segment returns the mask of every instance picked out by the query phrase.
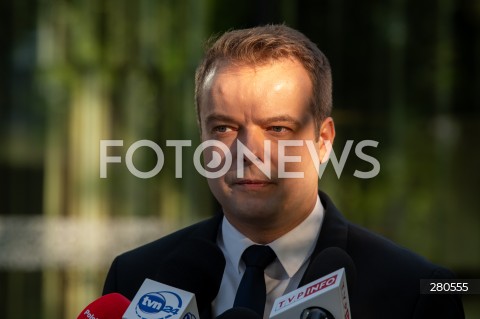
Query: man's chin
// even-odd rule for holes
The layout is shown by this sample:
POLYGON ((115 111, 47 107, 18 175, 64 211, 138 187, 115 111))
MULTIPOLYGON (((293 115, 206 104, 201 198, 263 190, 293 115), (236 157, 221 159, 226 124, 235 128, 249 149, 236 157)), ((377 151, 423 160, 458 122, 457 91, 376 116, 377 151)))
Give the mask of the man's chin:
POLYGON ((244 206, 240 207, 236 206, 233 211, 226 212, 227 218, 231 221, 241 222, 241 224, 245 225, 249 224, 253 226, 258 227, 264 225, 266 226, 271 225, 272 219, 272 211, 266 211, 257 207, 253 208, 254 207, 244 206))
POLYGON ((236 196, 235 200, 229 202, 226 206, 233 213, 238 216, 244 216, 248 218, 258 219, 265 218, 271 218, 272 211, 278 211, 275 207, 280 201, 274 201, 270 196, 268 201, 264 200, 266 199, 258 194, 250 196, 246 193, 245 196, 236 196))

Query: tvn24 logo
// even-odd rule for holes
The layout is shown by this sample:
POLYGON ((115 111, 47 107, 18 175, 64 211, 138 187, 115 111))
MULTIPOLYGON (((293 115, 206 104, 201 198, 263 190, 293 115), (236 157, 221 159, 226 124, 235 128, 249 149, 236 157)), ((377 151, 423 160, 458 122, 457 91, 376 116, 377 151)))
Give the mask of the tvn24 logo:
MULTIPOLYGON (((135 309, 137 316, 142 319, 175 319, 179 314, 183 304, 180 296, 174 292, 166 291, 161 291, 159 292, 154 292, 148 293, 142 296, 135 309)), ((195 315, 188 313, 180 319, 196 319, 195 315)))

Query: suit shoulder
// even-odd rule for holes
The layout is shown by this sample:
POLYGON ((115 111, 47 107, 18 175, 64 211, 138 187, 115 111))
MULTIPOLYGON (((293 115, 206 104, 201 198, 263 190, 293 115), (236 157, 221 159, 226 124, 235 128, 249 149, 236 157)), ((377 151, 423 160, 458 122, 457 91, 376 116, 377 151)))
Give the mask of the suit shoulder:
POLYGON ((382 236, 355 224, 349 224, 348 249, 357 267, 370 267, 370 269, 377 269, 379 273, 388 273, 390 277, 400 276, 403 274, 411 278, 454 278, 453 273, 445 268, 435 264, 414 252, 382 236))
POLYGON ((212 239, 216 237, 216 230, 221 219, 215 217, 200 222, 174 232, 161 238, 126 252, 116 257, 111 266, 105 282, 103 293, 118 292, 128 298, 133 298, 135 293, 146 278, 155 278, 157 272, 165 257, 179 246, 185 240, 196 237, 207 239, 212 239))
POLYGON ((463 309, 458 296, 441 297, 436 296, 420 295, 420 279, 447 279, 455 277, 453 273, 444 267, 434 264, 423 257, 381 236, 359 226, 350 224, 348 233, 347 250, 354 262, 356 270, 356 278, 351 303, 353 317, 364 318, 432 318, 430 314, 443 312, 448 315, 438 317, 462 318, 463 309))
POLYGON ((216 234, 203 230, 206 228, 215 228, 211 226, 216 222, 211 218, 199 222, 176 231, 156 240, 121 254, 118 258, 123 259, 132 259, 142 258, 139 260, 148 260, 152 258, 158 258, 161 256, 166 254, 173 249, 184 240, 197 235, 201 237, 216 236, 216 234))

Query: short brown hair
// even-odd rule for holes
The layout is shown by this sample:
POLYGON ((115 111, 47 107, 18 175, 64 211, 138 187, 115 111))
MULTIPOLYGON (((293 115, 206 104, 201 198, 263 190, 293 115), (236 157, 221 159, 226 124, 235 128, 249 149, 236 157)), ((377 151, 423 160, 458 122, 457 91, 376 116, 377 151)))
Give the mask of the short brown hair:
POLYGON ((323 120, 330 115, 332 107, 332 88, 331 71, 329 61, 316 45, 300 32, 285 25, 268 25, 246 29, 227 31, 217 39, 210 40, 211 45, 207 48, 204 58, 196 70, 195 83, 195 103, 198 121, 200 126, 200 104, 203 84, 208 73, 216 66, 219 61, 224 61, 248 65, 259 65, 273 60, 287 58, 294 58, 299 61, 308 72, 312 82, 313 91, 311 102, 311 109, 315 122, 317 134, 323 120))

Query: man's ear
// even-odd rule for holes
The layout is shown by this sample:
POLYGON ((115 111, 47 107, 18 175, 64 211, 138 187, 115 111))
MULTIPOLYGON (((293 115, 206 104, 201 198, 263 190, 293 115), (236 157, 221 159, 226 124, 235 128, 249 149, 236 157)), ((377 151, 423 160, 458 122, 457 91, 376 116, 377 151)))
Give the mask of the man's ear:
POLYGON ((327 117, 322 123, 320 127, 318 143, 319 151, 319 156, 321 163, 325 163, 328 159, 332 150, 332 148, 335 136, 335 129, 334 122, 332 117, 327 117))

